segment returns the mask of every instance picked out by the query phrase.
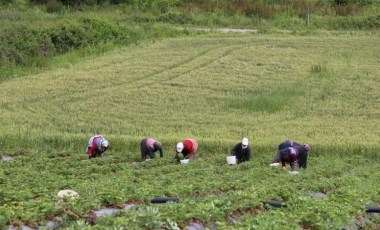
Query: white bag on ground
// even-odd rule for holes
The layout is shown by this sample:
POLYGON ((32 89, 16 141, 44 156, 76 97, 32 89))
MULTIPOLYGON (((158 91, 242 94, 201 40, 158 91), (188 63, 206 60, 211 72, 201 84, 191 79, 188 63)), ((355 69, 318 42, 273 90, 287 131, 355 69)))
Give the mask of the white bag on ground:
POLYGON ((72 190, 62 190, 58 192, 58 197, 62 198, 67 197, 75 198, 79 197, 79 194, 76 192, 72 190))

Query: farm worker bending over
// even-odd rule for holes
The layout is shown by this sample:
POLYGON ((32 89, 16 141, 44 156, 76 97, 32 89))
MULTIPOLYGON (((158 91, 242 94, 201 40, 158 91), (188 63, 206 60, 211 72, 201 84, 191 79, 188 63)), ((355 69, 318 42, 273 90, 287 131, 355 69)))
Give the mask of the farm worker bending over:
POLYGON ((190 157, 194 159, 197 153, 198 145, 197 141, 193 139, 189 138, 185 139, 181 142, 177 143, 175 156, 173 157, 178 160, 179 160, 178 154, 181 153, 183 154, 184 159, 189 159, 190 157))
POLYGON ((158 141, 154 139, 150 138, 143 138, 140 144, 141 150, 141 156, 142 160, 146 160, 148 154, 151 159, 155 158, 155 152, 158 151, 159 151, 160 155, 160 157, 163 157, 163 151, 162 144, 158 141))
POLYGON ((297 152, 297 163, 299 167, 307 169, 307 162, 308 152, 309 152, 311 148, 309 144, 300 144, 296 142, 289 140, 287 140, 283 142, 278 146, 278 150, 277 153, 272 162, 273 163, 279 163, 281 160, 281 151, 291 147, 295 148, 297 152))
POLYGON ((291 171, 299 171, 299 164, 297 159, 298 157, 298 150, 294 147, 287 147, 289 148, 282 149, 280 152, 280 159, 282 166, 283 170, 286 171, 286 164, 289 164, 291 167, 291 171))
POLYGON ((89 158, 89 159, 97 157, 102 157, 104 153, 109 147, 109 142, 101 135, 97 135, 90 138, 88 144, 87 151, 89 158))
POLYGON ((237 163, 239 164, 246 161, 250 161, 251 149, 247 138, 243 138, 241 142, 238 143, 232 148, 230 156, 236 156, 237 163))

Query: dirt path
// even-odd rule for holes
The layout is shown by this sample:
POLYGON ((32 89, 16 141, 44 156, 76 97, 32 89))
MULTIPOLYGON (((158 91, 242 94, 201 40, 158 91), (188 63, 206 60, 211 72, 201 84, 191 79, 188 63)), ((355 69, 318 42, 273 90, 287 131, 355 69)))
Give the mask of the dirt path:
POLYGON ((222 28, 217 29, 201 28, 177 28, 181 30, 187 29, 190 30, 195 30, 208 32, 212 32, 214 31, 224 33, 257 33, 258 31, 259 30, 249 29, 240 29, 222 28))
POLYGON ((229 32, 236 33, 257 33, 258 31, 259 30, 245 29, 237 29, 223 28, 219 28, 221 29, 216 29, 216 31, 224 33, 231 33, 229 32))

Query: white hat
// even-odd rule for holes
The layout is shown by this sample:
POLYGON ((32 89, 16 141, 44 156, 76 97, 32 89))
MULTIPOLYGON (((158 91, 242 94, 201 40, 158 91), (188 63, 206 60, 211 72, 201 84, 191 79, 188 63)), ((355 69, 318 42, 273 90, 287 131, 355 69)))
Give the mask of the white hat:
POLYGON ((177 152, 182 152, 183 148, 184 148, 184 144, 181 142, 179 142, 176 147, 177 152))
POLYGON ((242 140, 242 144, 243 146, 247 146, 248 144, 249 143, 247 138, 243 138, 242 140))
POLYGON ((102 147, 108 148, 109 146, 109 142, 108 141, 104 139, 102 142, 102 147))

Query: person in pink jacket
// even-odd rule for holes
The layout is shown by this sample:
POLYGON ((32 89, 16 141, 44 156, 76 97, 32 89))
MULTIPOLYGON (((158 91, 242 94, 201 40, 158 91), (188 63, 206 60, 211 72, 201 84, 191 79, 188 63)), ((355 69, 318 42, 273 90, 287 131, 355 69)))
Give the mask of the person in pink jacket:
POLYGON ((102 157, 104 153, 109 147, 110 146, 108 141, 101 135, 98 135, 91 137, 89 140, 87 148, 87 153, 89 157, 89 159, 97 157, 102 157))
POLYGON ((179 160, 178 154, 181 153, 183 154, 184 159, 188 159, 190 158, 195 159, 195 157, 197 153, 198 148, 198 144, 196 140, 189 138, 187 138, 182 141, 178 143, 177 142, 176 150, 174 158, 175 159, 179 160))
POLYGON ((144 138, 140 143, 141 156, 142 160, 146 160, 148 155, 151 159, 154 159, 155 157, 155 152, 158 151, 159 151, 161 159, 163 156, 163 149, 162 145, 159 141, 152 138, 144 138))

